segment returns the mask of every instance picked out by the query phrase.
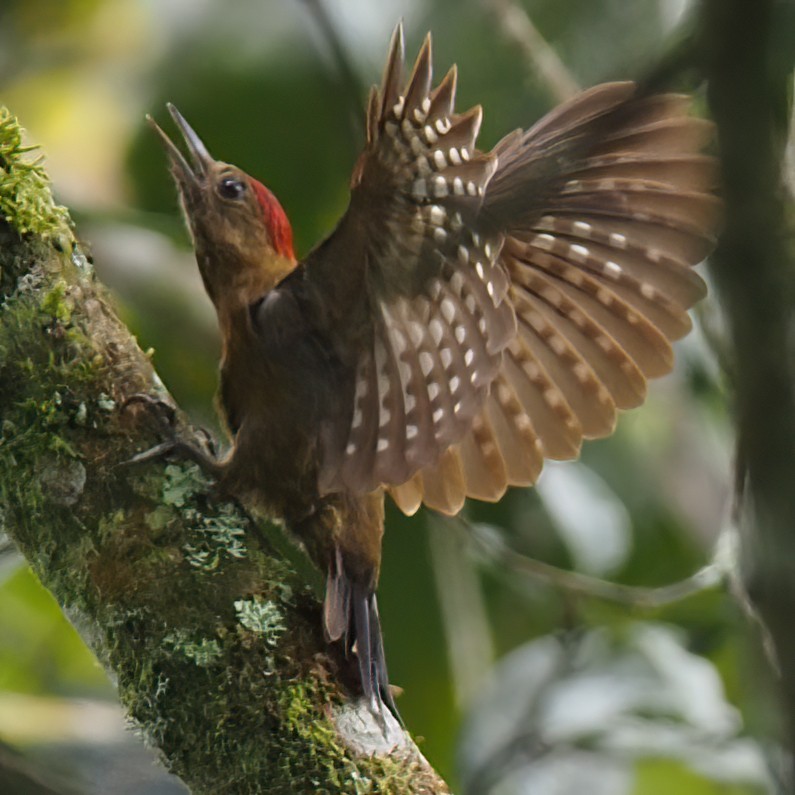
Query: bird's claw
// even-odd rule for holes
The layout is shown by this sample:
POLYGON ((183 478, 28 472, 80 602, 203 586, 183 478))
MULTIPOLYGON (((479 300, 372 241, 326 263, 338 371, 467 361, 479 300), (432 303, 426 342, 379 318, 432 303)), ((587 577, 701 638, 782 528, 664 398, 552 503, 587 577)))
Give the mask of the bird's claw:
POLYGON ((160 430, 163 432, 173 433, 176 426, 176 422, 177 418, 176 409, 172 404, 163 399, 144 393, 136 393, 126 398, 119 409, 123 412, 128 411, 132 406, 141 405, 145 407, 148 411, 148 415, 155 418, 160 430))
POLYGON ((176 433, 177 423, 176 407, 164 400, 141 392, 127 397, 120 409, 125 412, 131 405, 141 404, 151 411, 158 424, 161 435, 168 436, 166 440, 123 461, 120 466, 127 466, 140 464, 171 455, 187 458, 196 463, 206 472, 217 479, 221 475, 222 467, 216 458, 216 449, 214 441, 206 429, 200 427, 197 432, 201 437, 201 445, 191 443, 178 437, 176 433))
POLYGON ((176 441, 174 439, 166 441, 140 452, 128 459, 121 462, 120 466, 130 466, 145 463, 153 460, 162 458, 175 451, 176 441))

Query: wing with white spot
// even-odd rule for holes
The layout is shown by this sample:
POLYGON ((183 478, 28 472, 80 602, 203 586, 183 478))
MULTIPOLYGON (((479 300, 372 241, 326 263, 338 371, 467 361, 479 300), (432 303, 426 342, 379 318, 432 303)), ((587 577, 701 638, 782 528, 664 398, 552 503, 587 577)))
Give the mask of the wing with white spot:
POLYGON ((529 485, 537 479, 544 458, 563 459, 577 457, 582 439, 605 436, 614 429, 617 411, 639 405, 645 397, 647 379, 669 372, 673 361, 671 342, 685 335, 691 326, 687 311, 705 292, 704 283, 691 268, 710 252, 720 213, 720 202, 713 194, 716 179, 714 159, 698 153, 711 132, 709 123, 687 116, 688 99, 677 95, 636 96, 632 83, 600 85, 552 112, 529 131, 510 134, 492 151, 499 163, 486 192, 482 212, 505 235, 499 261, 510 279, 508 298, 516 313, 518 333, 504 349, 501 368, 470 431, 434 466, 428 466, 391 492, 401 509, 411 514, 422 502, 445 513, 457 513, 467 496, 488 500, 500 499, 508 485, 529 485))
POLYGON ((325 328, 354 374, 350 412, 341 420, 347 428, 324 436, 320 476, 320 491, 346 490, 363 494, 383 484, 400 484, 424 467, 436 463, 448 447, 462 439, 485 403, 490 385, 500 369, 502 349, 517 335, 513 307, 506 299, 509 282, 499 256, 505 236, 498 230, 482 230, 479 218, 487 186, 496 169, 497 158, 474 148, 483 113, 479 106, 461 115, 453 110, 457 71, 453 68, 435 89, 431 85, 431 42, 427 37, 408 81, 403 88, 403 28, 397 27, 381 88, 371 92, 367 120, 367 145, 353 173, 350 207, 334 234, 306 259, 307 279, 322 296, 331 316, 325 328))
POLYGON ((611 83, 586 91, 546 116, 529 130, 510 133, 488 154, 475 149, 482 111, 454 112, 455 67, 432 89, 429 37, 404 87, 402 30, 397 28, 380 90, 371 91, 367 120, 367 145, 353 173, 350 206, 335 233, 304 262, 307 282, 323 299, 323 330, 351 377, 348 409, 321 438, 320 490, 363 493, 387 484, 401 509, 409 513, 423 503, 447 513, 457 512, 466 496, 497 500, 508 486, 534 483, 544 458, 570 459, 578 454, 582 440, 611 433, 618 410, 637 406, 645 397, 647 379, 667 372, 672 366, 671 342, 689 331, 688 308, 705 293, 702 281, 690 268, 710 251, 721 205, 714 195, 715 162, 699 152, 712 133, 710 123, 688 116, 688 98, 670 94, 642 96, 633 83, 611 83))

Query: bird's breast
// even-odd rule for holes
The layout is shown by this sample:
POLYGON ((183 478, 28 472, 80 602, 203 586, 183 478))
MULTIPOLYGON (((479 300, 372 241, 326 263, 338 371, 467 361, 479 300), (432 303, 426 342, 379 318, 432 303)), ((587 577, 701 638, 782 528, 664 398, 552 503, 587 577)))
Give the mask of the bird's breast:
POLYGON ((270 322, 264 309, 249 338, 232 340, 226 346, 222 363, 219 402, 221 411, 234 440, 228 478, 231 490, 253 496, 273 512, 286 517, 309 510, 318 498, 317 479, 320 436, 339 410, 339 374, 331 364, 321 339, 296 325, 291 326, 279 310, 270 322))

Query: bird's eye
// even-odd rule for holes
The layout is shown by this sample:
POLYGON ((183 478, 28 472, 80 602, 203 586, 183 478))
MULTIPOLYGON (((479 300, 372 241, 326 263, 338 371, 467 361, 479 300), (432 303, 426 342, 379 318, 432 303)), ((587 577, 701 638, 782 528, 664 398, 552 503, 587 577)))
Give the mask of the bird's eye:
POLYGON ((245 195, 246 189, 245 183, 240 180, 233 177, 224 177, 218 184, 217 191, 222 198, 234 200, 240 199, 245 195))

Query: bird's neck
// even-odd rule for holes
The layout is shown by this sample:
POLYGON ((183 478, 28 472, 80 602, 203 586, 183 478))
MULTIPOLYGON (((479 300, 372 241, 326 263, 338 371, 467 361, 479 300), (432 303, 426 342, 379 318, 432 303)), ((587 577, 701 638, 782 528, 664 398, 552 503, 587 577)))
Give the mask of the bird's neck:
POLYGON ((215 307, 221 328, 224 333, 231 332, 234 326, 239 324, 241 319, 247 316, 249 307, 276 287, 288 275, 296 268, 298 262, 291 256, 287 256, 272 251, 252 263, 223 263, 229 267, 218 267, 219 262, 197 257, 206 290, 215 307))

